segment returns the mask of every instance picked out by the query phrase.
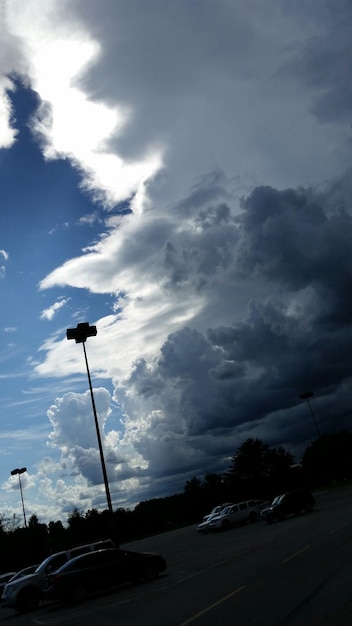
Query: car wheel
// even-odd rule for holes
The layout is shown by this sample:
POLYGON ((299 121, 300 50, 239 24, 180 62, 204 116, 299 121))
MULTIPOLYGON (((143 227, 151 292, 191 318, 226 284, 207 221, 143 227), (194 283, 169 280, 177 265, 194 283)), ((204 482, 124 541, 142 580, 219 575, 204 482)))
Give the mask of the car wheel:
POLYGON ((150 564, 146 569, 144 575, 144 579, 147 580, 152 580, 158 577, 159 571, 156 565, 154 564, 150 564))
POLYGON ((309 513, 313 511, 313 505, 306 505, 304 510, 308 513, 309 513))
POLYGON ((254 522, 257 521, 257 517, 258 517, 256 512, 252 511, 252 513, 251 511, 248 517, 248 521, 250 522, 254 522))
POLYGON ((77 603, 84 601, 87 595, 87 591, 85 587, 82 583, 77 583, 73 588, 70 595, 71 599, 72 602, 77 603))
POLYGON ((222 523, 222 529, 224 530, 228 530, 231 526, 230 522, 228 520, 224 520, 222 523))
POLYGON ((34 610, 38 607, 40 599, 39 596, 39 592, 35 589, 24 589, 19 595, 16 605, 16 610, 20 613, 24 613, 29 612, 34 610))

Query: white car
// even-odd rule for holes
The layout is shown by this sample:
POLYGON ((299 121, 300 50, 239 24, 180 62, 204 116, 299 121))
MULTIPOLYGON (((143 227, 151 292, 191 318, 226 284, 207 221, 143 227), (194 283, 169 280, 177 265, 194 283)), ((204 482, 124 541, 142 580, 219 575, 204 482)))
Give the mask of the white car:
POLYGON ((197 532, 202 533, 210 532, 209 531, 209 526, 210 520, 219 515, 223 509, 227 507, 232 505, 233 504, 228 502, 226 503, 220 504, 213 508, 211 512, 203 517, 203 521, 197 526, 197 532))
POLYGON ((219 515, 213 516, 209 521, 208 531, 220 530, 224 530, 234 526, 248 522, 255 522, 260 516, 260 511, 267 503, 262 500, 250 500, 237 503, 224 508, 219 515))

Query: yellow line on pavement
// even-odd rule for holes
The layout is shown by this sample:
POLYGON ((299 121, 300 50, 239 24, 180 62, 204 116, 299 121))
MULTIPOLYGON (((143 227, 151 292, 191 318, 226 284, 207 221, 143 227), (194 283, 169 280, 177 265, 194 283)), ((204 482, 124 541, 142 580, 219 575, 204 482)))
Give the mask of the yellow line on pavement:
POLYGON ((305 551, 310 548, 310 544, 308 545, 290 556, 281 562, 284 563, 285 563, 296 557, 305 551))
POLYGON ((197 619, 202 615, 209 611, 215 607, 229 599, 231 597, 237 594, 247 587, 245 586, 241 586, 223 598, 216 602, 211 605, 205 609, 201 611, 189 619, 183 622, 180 626, 185 626, 193 621, 197 619))

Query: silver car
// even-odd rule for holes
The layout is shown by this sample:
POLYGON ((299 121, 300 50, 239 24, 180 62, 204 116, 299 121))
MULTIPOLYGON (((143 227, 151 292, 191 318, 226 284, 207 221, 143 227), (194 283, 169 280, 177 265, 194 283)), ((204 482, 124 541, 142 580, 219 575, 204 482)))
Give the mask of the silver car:
POLYGON ((213 508, 211 512, 203 517, 203 521, 197 526, 197 532, 201 533, 205 533, 210 531, 209 524, 211 520, 212 519, 220 514, 224 508, 225 508, 232 505, 232 503, 226 502, 227 503, 220 504, 213 508))
POLYGON ((213 517, 209 522, 209 531, 224 530, 248 522, 253 522, 259 519, 261 509, 266 506, 266 502, 262 500, 251 500, 247 501, 243 501, 224 508, 219 515, 213 517))

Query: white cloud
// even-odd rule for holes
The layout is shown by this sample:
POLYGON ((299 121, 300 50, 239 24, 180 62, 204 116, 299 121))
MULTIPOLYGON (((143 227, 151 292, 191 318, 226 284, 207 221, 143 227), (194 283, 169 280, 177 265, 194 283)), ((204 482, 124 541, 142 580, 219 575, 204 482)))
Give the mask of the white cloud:
MULTIPOLYGON (((89 361, 94 374, 114 383, 114 399, 123 410, 120 427, 108 428, 111 398, 107 389, 96 389, 101 424, 115 503, 169 490, 193 474, 221 469, 244 437, 266 433, 272 443, 288 443, 298 449, 312 435, 297 403, 297 392, 308 384, 319 391, 331 416, 330 395, 341 391, 350 372, 350 304, 347 296, 351 279, 351 191, 345 171, 350 165, 350 128, 343 125, 350 100, 348 66, 351 39, 343 24, 348 22, 349 4, 340 3, 346 19, 335 19, 333 12, 274 2, 202 1, 202 11, 187 0, 171 3, 160 0, 114 0, 62 2, 51 0, 14 0, 7 4, 8 29, 17 51, 11 68, 25 74, 42 103, 31 124, 46 159, 68 158, 95 199, 102 232, 77 255, 42 276, 40 290, 67 288, 114 297, 114 311, 97 316, 98 335, 89 344, 89 361), (113 210, 103 222, 101 206, 111 211, 122 200, 133 212, 123 217, 113 210), (338 41, 336 54, 324 54, 324 40, 330 52, 338 41)), ((75 501, 104 501, 89 394, 61 394, 47 413, 51 424, 50 444, 61 460, 45 461, 53 479, 42 478, 41 491, 66 511, 75 501)), ((41 344, 41 361, 33 364, 37 377, 50 378, 85 373, 81 350, 62 338, 62 328, 41 344)), ((68 300, 57 298, 41 315, 49 320, 68 300)), ((347 394, 340 394, 340 424, 348 413, 347 394)), ((15 140, 6 116, 8 144, 15 140)))
MULTIPOLYGON (((28 59, 27 74, 33 88, 41 98, 41 104, 32 124, 32 131, 41 138, 45 158, 69 157, 82 174, 82 186, 90 191, 108 207, 136 193, 142 193, 146 181, 154 176, 162 165, 162 152, 159 146, 148 149, 142 158, 126 161, 107 148, 110 138, 119 136, 130 117, 129 108, 117 103, 111 108, 102 101, 96 102, 89 100, 85 93, 77 87, 77 79, 91 64, 95 63, 100 53, 100 44, 92 39, 85 27, 68 15, 67 21, 63 19, 62 4, 56 0, 29 2, 24 8, 22 0, 6 3, 7 29, 11 36, 19 39, 24 53, 28 59), (31 22, 31 28, 28 32, 28 18, 31 22)), ((24 68, 20 66, 11 68, 20 72, 24 68)), ((3 99, 4 107, 7 101, 3 99)))
MULTIPOLYGON (((6 271, 6 267, 3 265, 1 265, 0 268, 0 279, 2 279, 5 277, 6 271)), ((0 250, 0 254, 7 262, 8 258, 8 253, 4 250, 0 250)), ((8 147, 7 145, 6 147, 8 147)))
MULTIPOLYGON (((6 490, 19 490, 19 478, 18 474, 14 475, 10 475, 7 481, 2 484, 2 488, 6 490)), ((20 475, 21 484, 23 489, 27 489, 35 486, 35 478, 27 471, 20 475)))
POLYGON ((42 311, 41 316, 40 314, 40 319, 45 319, 51 321, 59 310, 65 306, 70 299, 68 298, 61 298, 49 307, 42 311))
POLYGON ((0 250, 0 255, 6 260, 8 260, 9 256, 7 252, 5 250, 1 249, 0 250))
POLYGON ((11 120, 11 116, 12 112, 10 99, 7 92, 11 89, 11 83, 8 79, 8 81, 1 81, 0 84, 0 148, 10 148, 14 142, 16 137, 16 130, 12 127, 11 120))

